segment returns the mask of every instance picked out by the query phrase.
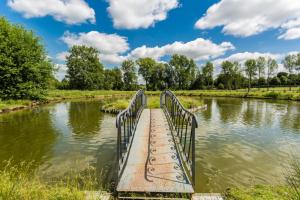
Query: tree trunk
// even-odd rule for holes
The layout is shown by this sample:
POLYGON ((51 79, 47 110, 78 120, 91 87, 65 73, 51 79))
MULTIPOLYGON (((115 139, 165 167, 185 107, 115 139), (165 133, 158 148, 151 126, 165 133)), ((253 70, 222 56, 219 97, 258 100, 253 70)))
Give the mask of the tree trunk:
POLYGON ((248 88, 248 92, 250 92, 251 82, 251 75, 249 78, 248 88))

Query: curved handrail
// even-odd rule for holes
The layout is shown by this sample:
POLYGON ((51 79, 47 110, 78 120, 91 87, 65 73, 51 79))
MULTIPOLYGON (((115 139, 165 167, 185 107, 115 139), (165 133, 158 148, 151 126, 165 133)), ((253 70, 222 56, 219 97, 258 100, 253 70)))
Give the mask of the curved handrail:
POLYGON ((196 116, 184 107, 181 103, 177 98, 173 92, 167 90, 162 93, 160 97, 160 105, 166 114, 169 122, 172 129, 172 133, 175 132, 175 139, 176 144, 179 148, 178 149, 183 160, 185 167, 187 170, 188 174, 192 179, 193 184, 195 184, 195 129, 198 128, 198 124, 196 116))
POLYGON ((146 105, 146 96, 143 90, 139 90, 133 97, 128 107, 117 115, 116 122, 116 127, 118 131, 117 142, 117 177, 117 182, 124 169, 124 163, 126 163, 128 155, 128 151, 130 150, 133 136, 141 113, 144 108, 146 105))

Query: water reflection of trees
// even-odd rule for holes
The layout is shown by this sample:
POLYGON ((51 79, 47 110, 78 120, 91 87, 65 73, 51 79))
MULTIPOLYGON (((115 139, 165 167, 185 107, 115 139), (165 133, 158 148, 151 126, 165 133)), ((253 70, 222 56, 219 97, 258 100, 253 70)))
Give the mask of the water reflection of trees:
POLYGON ((214 100, 210 99, 204 99, 204 104, 208 105, 207 106, 207 107, 202 113, 201 111, 202 115, 206 121, 210 120, 212 116, 212 101, 214 100))
POLYGON ((21 111, 20 112, 5 114, 0 117, 0 161, 12 159, 15 164, 21 161, 42 163, 44 160, 44 158, 49 156, 52 150, 52 146, 56 140, 57 135, 55 130, 52 125, 51 120, 51 116, 48 109, 37 109, 33 110, 21 111))
POLYGON ((264 107, 266 106, 266 103, 261 101, 255 100, 246 100, 243 104, 243 108, 242 119, 243 123, 251 125, 260 126, 264 123, 263 121, 263 117, 266 115, 263 115, 264 111, 264 107))
POLYGON ((70 103, 69 114, 69 124, 74 134, 95 134, 99 132, 100 130, 100 122, 103 118, 103 113, 100 112, 100 102, 94 101, 90 102, 72 102, 70 103))
POLYGON ((240 114, 242 107, 243 100, 239 99, 235 98, 237 99, 231 98, 233 99, 225 99, 221 98, 223 99, 216 99, 216 104, 219 111, 220 117, 221 120, 226 123, 229 122, 233 122, 237 120, 240 114))
POLYGON ((281 121, 280 119, 281 126, 290 129, 292 129, 299 133, 300 129, 300 105, 298 104, 294 104, 290 103, 286 105, 286 110, 285 114, 281 115, 281 121))

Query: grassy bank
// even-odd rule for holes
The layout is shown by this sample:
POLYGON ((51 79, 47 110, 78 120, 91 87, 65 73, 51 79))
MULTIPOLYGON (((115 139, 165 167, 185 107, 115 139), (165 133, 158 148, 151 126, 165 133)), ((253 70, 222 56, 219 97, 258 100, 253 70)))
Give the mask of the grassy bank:
POLYGON ((295 196, 292 190, 287 186, 268 186, 256 185, 258 186, 240 188, 236 188, 228 189, 225 194, 226 200, 300 200, 295 197, 295 196))
MULTIPOLYGON (((89 98, 102 99, 108 97, 118 97, 125 96, 130 97, 137 91, 117 91, 105 90, 91 91, 69 90, 50 90, 47 96, 42 100, 38 102, 27 100, 8 100, 6 101, 0 100, 0 113, 9 111, 27 108, 40 104, 59 101, 73 99, 85 99, 89 98)), ((175 91, 175 94, 179 96, 189 96, 212 97, 225 97, 246 98, 269 99, 289 100, 300 101, 300 91, 299 87, 294 87, 291 91, 287 88, 271 88, 268 90, 265 88, 254 88, 248 93, 246 89, 236 90, 195 90, 175 91)), ((162 92, 158 91, 146 91, 146 94, 151 95, 158 95, 162 92)), ((124 109, 125 102, 120 101, 115 105, 122 105, 117 109, 124 109)), ((152 104, 150 99, 149 105, 157 107, 157 105, 152 104)))
POLYGON ((86 196, 85 191, 91 191, 96 190, 95 170, 91 169, 86 170, 84 173, 72 172, 67 176, 62 179, 54 180, 53 179, 49 182, 45 182, 40 180, 36 174, 36 172, 31 170, 33 164, 27 163, 22 163, 18 165, 14 165, 7 163, 0 172, 0 199, 11 200, 19 199, 26 200, 38 200, 43 199, 48 200, 52 199, 69 200, 80 200, 85 199, 86 196))
MULTIPOLYGON (((102 107, 102 110, 116 110, 118 111, 123 110, 127 108, 131 100, 130 98, 125 98, 127 99, 118 99, 113 101, 109 100, 105 101, 102 107)), ((188 109, 198 107, 204 105, 204 104, 202 100, 184 96, 178 96, 178 98, 184 107, 188 109)), ((160 96, 158 95, 148 95, 147 98, 147 108, 160 108, 160 96)))

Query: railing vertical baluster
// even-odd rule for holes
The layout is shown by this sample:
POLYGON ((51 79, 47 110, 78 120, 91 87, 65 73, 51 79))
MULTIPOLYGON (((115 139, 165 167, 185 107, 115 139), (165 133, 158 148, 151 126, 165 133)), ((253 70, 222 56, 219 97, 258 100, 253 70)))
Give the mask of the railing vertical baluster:
POLYGON ((145 94, 143 90, 139 90, 134 96, 132 99, 130 104, 127 109, 118 114, 116 121, 117 133, 118 134, 117 139, 117 168, 118 170, 116 180, 118 181, 123 171, 124 167, 124 162, 126 161, 127 157, 127 152, 130 148, 133 135, 136 128, 137 123, 141 113, 144 108, 146 104, 146 98, 145 94))
POLYGON ((192 183, 195 184, 195 129, 198 125, 195 115, 184 108, 180 102, 176 97, 171 91, 164 91, 161 95, 160 101, 161 107, 165 111, 170 123, 170 125, 175 132, 175 136, 172 131, 173 136, 175 137, 179 138, 178 142, 180 147, 179 151, 187 168, 189 175, 192 179, 192 183))

